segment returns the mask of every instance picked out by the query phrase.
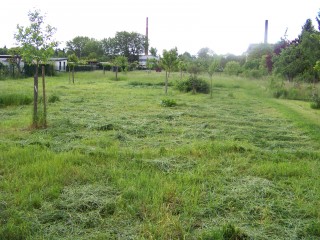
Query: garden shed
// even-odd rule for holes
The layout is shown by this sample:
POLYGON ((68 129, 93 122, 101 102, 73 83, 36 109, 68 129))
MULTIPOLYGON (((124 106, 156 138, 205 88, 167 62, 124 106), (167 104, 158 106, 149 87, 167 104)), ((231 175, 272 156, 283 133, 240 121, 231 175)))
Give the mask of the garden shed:
POLYGON ((67 61, 69 59, 65 58, 50 58, 49 61, 53 63, 54 67, 54 70, 59 71, 64 71, 62 72, 66 71, 67 61))

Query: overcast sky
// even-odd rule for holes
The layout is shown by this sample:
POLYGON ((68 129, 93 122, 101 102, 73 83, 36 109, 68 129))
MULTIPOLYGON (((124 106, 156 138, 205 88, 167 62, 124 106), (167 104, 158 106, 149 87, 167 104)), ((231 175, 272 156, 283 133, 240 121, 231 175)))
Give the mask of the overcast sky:
POLYGON ((264 33, 265 19, 269 21, 268 43, 275 43, 283 37, 287 28, 288 39, 295 39, 301 32, 301 28, 308 18, 312 19, 314 25, 317 29, 316 17, 320 9, 320 0, 297 1, 287 0, 222 0, 218 1, 212 0, 119 0, 79 0, 75 1, 69 0, 12 0, 1 2, 0 27, 0 47, 13 47, 15 43, 13 36, 16 31, 16 25, 29 26, 27 12, 35 8, 46 14, 46 23, 57 28, 56 39, 61 42, 60 47, 64 47, 66 41, 72 40, 75 36, 85 36, 99 40, 110 37, 114 37, 117 31, 137 32, 145 35, 146 17, 149 17, 149 34, 150 46, 158 49, 158 53, 162 53, 163 49, 170 49, 176 46, 180 54, 186 51, 192 54, 196 54, 200 48, 208 47, 218 54, 232 53, 239 55, 246 51, 250 43, 260 43, 264 41, 264 33))

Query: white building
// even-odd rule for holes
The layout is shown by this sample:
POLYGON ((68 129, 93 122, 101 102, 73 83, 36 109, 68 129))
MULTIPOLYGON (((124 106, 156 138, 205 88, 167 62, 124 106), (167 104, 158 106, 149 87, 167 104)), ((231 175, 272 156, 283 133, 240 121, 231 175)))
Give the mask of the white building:
MULTIPOLYGON (((19 58, 20 60, 20 64, 21 70, 24 66, 24 62, 22 61, 20 56, 4 55, 0 55, 0 63, 1 63, 6 66, 10 66, 12 64, 12 60, 11 62, 10 59, 19 58)), ((15 59, 16 61, 19 59, 15 59)))
POLYGON ((50 58, 49 60, 52 64, 53 62, 54 68, 54 70, 59 71, 65 72, 66 70, 67 62, 67 58, 50 58))
POLYGON ((154 59, 159 60, 159 58, 151 55, 143 55, 139 56, 139 67, 144 68, 142 69, 146 69, 147 58, 148 59, 154 59))

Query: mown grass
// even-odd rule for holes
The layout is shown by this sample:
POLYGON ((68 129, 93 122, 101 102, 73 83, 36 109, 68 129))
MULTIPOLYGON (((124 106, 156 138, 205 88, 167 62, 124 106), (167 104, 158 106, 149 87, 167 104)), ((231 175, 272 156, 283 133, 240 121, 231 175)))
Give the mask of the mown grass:
MULTIPOLYGON (((48 102, 48 128, 36 130, 27 128, 31 122, 31 106, 9 106, 0 109, 0 239, 320 239, 320 192, 319 111, 310 109, 305 102, 269 99, 264 87, 266 83, 222 76, 214 76, 213 99, 207 94, 181 93, 174 89, 174 82, 179 81, 179 74, 171 74, 169 92, 165 97, 163 87, 164 73, 131 72, 119 74, 120 81, 112 80, 113 73, 92 72, 76 74, 75 84, 69 83, 67 74, 47 79, 48 96, 59 100, 48 102), (177 104, 173 107, 163 107, 163 99, 173 99, 177 104)), ((0 81, 0 93, 27 94, 32 91, 32 79, 0 81)))

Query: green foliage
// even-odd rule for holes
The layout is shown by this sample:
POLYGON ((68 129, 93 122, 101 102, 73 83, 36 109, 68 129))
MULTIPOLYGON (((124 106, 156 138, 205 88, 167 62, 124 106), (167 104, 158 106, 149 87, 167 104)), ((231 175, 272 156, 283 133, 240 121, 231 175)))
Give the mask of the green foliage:
POLYGON ((1 94, 0 97, 0 107, 11 106, 28 105, 32 103, 32 99, 30 96, 19 94, 1 94))
POLYGON ((311 108, 316 109, 320 109, 320 97, 316 92, 314 95, 313 93, 312 99, 311 108))
POLYGON ((320 43, 319 39, 320 33, 315 31, 315 30, 310 19, 308 19, 303 27, 298 39, 290 42, 286 43, 286 47, 277 55, 273 56, 274 67, 275 73, 279 74, 291 81, 296 78, 298 78, 305 82, 312 82, 316 79, 319 79, 319 76, 315 73, 317 73, 316 63, 320 58, 320 43))
POLYGON ((166 107, 175 107, 177 104, 176 100, 172 99, 168 99, 169 98, 165 99, 162 99, 161 102, 161 106, 166 107))
POLYGON ((177 48, 174 48, 168 51, 166 50, 163 50, 163 55, 161 59, 160 60, 160 66, 166 71, 165 86, 165 94, 167 94, 168 88, 168 79, 170 74, 178 65, 179 61, 178 56, 178 52, 177 48))
POLYGON ((41 62, 46 63, 49 58, 54 54, 54 47, 57 46, 57 42, 51 40, 56 30, 53 26, 47 25, 45 28, 42 26, 44 22, 44 16, 42 16, 40 10, 36 10, 33 12, 29 11, 28 15, 30 23, 30 26, 26 27, 20 26, 18 24, 17 28, 18 32, 14 36, 18 43, 21 47, 21 53, 25 63, 38 65, 41 62))
MULTIPOLYGON (((24 73, 25 77, 33 77, 36 70, 36 66, 34 65, 24 65, 24 73)), ((45 75, 48 76, 53 76, 57 75, 57 73, 55 69, 54 70, 54 65, 52 64, 45 64, 45 75)))
POLYGON ((128 67, 129 63, 128 62, 128 58, 124 56, 118 56, 114 59, 113 64, 113 66, 115 66, 119 68, 121 72, 122 71, 126 71, 128 67))
POLYGON ((101 45, 104 53, 108 59, 113 59, 117 56, 122 55, 120 56, 125 56, 128 60, 130 62, 139 61, 139 55, 143 53, 145 48, 146 40, 147 40, 145 36, 139 33, 134 32, 130 32, 122 31, 116 33, 115 37, 111 38, 106 38, 101 41, 101 45))
POLYGON ((179 91, 184 92, 189 92, 193 91, 199 93, 204 93, 206 94, 210 92, 210 86, 208 82, 200 78, 192 76, 190 76, 187 80, 177 81, 176 83, 176 87, 179 91))
POLYGON ((163 55, 160 61, 160 63, 161 67, 167 71, 169 73, 173 71, 178 65, 179 61, 178 60, 178 52, 177 48, 175 48, 168 51, 167 50, 163 50, 163 55))
POLYGON ((241 67, 239 62, 233 61, 231 61, 227 63, 225 67, 224 72, 228 74, 229 75, 239 75, 237 74, 241 73, 241 67))

